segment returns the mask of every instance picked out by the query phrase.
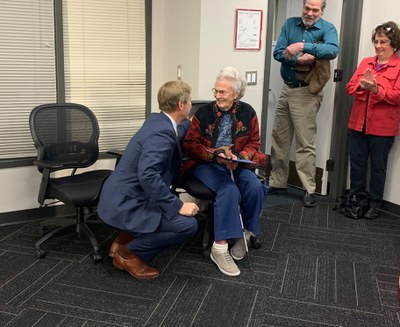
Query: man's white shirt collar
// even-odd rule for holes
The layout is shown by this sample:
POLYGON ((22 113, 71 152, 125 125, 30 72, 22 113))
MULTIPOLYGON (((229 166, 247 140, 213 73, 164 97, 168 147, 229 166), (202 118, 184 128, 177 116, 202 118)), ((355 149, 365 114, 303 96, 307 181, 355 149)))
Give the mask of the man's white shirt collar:
POLYGON ((170 120, 172 124, 176 134, 177 136, 177 125, 176 121, 168 114, 169 113, 163 112, 170 120))

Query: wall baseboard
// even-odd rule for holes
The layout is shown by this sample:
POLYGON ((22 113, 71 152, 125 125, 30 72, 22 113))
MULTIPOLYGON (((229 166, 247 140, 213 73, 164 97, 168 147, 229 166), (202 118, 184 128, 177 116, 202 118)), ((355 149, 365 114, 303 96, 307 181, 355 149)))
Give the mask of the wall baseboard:
POLYGON ((29 222, 51 218, 58 218, 72 216, 76 214, 76 210, 74 208, 63 205, 58 205, 56 206, 42 207, 17 211, 8 212, 4 213, 0 213, 0 226, 16 224, 24 223, 29 222))

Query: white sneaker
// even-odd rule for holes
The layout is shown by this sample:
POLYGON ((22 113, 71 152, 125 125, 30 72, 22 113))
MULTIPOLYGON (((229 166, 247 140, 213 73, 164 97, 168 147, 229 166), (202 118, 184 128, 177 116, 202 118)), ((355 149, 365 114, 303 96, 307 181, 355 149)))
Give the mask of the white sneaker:
MULTIPOLYGON (((237 240, 232 248, 231 247, 230 253, 233 259, 239 261, 243 259, 246 254, 246 249, 245 244, 243 236, 242 238, 238 239, 237 240)), ((246 229, 245 231, 245 235, 247 243, 248 247, 250 243, 250 231, 249 233, 246 229)))
POLYGON ((240 275, 240 271, 236 264, 233 260, 231 256, 228 251, 220 253, 216 251, 212 248, 210 253, 210 257, 212 261, 216 264, 221 272, 226 275, 231 276, 238 276, 240 275))

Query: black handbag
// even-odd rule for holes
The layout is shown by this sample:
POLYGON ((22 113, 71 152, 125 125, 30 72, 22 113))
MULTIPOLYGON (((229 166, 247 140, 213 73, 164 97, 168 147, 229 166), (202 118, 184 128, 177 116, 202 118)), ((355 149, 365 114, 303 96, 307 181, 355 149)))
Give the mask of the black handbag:
POLYGON ((369 203, 371 197, 368 192, 358 192, 360 193, 345 195, 347 196, 341 196, 336 199, 336 203, 333 209, 338 211, 343 214, 347 217, 353 219, 359 219, 363 218, 365 214, 370 208, 369 203))

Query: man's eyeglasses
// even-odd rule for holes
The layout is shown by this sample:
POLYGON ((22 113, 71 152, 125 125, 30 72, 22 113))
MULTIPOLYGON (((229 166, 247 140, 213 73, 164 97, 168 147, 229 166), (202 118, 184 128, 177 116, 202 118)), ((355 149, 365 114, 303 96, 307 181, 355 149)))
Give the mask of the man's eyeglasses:
POLYGON ((223 96, 232 92, 233 91, 222 90, 218 90, 214 88, 212 88, 212 91, 214 94, 215 95, 219 94, 223 96))

